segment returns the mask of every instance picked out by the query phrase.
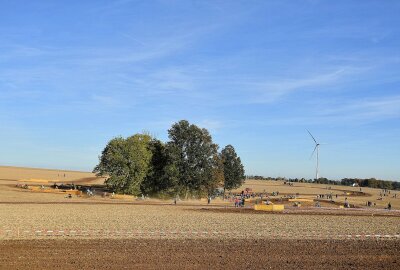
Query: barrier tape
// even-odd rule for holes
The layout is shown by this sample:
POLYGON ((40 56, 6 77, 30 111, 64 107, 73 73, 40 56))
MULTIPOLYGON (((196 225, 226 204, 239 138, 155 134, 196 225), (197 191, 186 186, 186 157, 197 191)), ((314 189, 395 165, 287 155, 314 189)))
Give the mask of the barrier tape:
MULTIPOLYGON (((284 238, 292 238, 300 235, 286 232, 257 232, 256 234, 237 231, 226 231, 206 230, 202 231, 194 230, 187 231, 171 230, 152 230, 148 231, 138 230, 115 230, 93 229, 63 229, 59 230, 49 229, 35 229, 29 230, 11 229, 7 228, 7 229, 0 230, 0 238, 22 238, 34 236, 35 237, 83 237, 87 236, 108 237, 139 237, 143 238, 148 237, 152 238, 157 237, 207 237, 217 237, 221 236, 242 237, 249 237, 256 236, 261 237, 284 238)), ((356 234, 324 234, 320 232, 312 231, 304 234, 301 238, 310 239, 310 238, 323 239, 388 239, 400 240, 400 234, 370 234, 366 233, 356 234)))

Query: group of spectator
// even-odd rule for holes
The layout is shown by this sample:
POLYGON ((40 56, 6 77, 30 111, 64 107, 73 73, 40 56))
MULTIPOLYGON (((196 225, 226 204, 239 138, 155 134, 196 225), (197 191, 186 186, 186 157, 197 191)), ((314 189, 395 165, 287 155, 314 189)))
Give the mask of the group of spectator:
POLYGON ((245 203, 245 197, 243 196, 239 198, 237 197, 235 197, 234 202, 235 208, 242 207, 244 207, 245 203))
MULTIPOLYGON (((317 197, 319 199, 326 199, 324 198, 328 199, 333 200, 333 194, 318 194, 317 197)), ((337 200, 338 196, 338 195, 336 194, 335 196, 337 200)))

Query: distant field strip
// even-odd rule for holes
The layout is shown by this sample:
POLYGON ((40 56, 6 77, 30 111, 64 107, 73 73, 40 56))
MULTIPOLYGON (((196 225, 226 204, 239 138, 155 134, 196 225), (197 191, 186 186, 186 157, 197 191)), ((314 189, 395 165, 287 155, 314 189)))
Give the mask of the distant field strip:
POLYGON ((325 234, 315 231, 308 231, 300 235, 287 231, 276 232, 266 231, 261 231, 249 234, 239 231, 228 231, 210 230, 206 231, 188 230, 119 230, 79 229, 33 229, 29 230, 23 229, 2 229, 0 232, 0 239, 49 238, 58 238, 62 237, 69 238, 73 237, 88 238, 146 238, 144 239, 158 238, 237 238, 294 239, 375 239, 400 240, 400 233, 396 234, 370 234, 366 233, 354 234, 325 234))

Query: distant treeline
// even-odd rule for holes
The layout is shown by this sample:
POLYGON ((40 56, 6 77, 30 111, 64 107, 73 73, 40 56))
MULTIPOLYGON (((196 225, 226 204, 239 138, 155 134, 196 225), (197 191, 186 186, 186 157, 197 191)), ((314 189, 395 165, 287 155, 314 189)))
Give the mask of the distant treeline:
POLYGON ((378 180, 374 178, 365 179, 349 178, 344 178, 339 182, 343 185, 352 185, 355 183, 362 187, 366 187, 377 188, 385 189, 400 190, 400 182, 394 181, 382 180, 378 180))
POLYGON ((314 181, 313 179, 297 178, 276 177, 267 177, 256 175, 247 175, 246 178, 247 179, 263 180, 278 181, 298 182, 313 183, 314 181))
POLYGON ((279 181, 277 180, 293 182, 314 183, 323 184, 336 185, 340 185, 351 186, 355 184, 361 187, 379 188, 383 189, 400 190, 400 182, 396 181, 383 180, 379 180, 374 178, 365 179, 353 178, 344 178, 340 180, 330 180, 326 178, 320 178, 317 180, 313 179, 297 178, 273 177, 266 177, 255 175, 250 175, 246 176, 247 179, 266 180, 279 181))

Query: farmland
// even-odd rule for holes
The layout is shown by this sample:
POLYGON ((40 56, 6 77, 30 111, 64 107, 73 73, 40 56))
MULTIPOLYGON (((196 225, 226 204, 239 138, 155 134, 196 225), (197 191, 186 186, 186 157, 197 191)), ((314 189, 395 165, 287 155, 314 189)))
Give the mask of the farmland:
MULTIPOLYGON (((362 188, 363 194, 351 195, 361 188, 297 183, 292 187, 279 182, 249 180, 237 192, 250 187, 256 192, 279 192, 280 197, 298 193, 300 197, 312 199, 319 194, 338 194, 337 204, 321 201, 323 207, 317 208, 305 203, 300 207, 293 207, 291 203, 285 202, 285 212, 279 213, 253 211, 251 201, 242 208, 234 208, 233 203, 215 199, 209 206, 205 200, 178 201, 177 206, 170 200, 146 199, 116 199, 86 196, 67 198, 61 193, 49 193, 18 188, 15 184, 23 182, 32 185, 45 185, 59 180, 60 171, 34 169, 31 176, 28 169, 1 167, 0 175, 0 268, 5 269, 35 268, 40 269, 44 267, 69 269, 84 268, 156 268, 161 262, 164 268, 192 268, 196 269, 229 267, 234 269, 245 267, 252 269, 280 267, 303 269, 334 268, 375 269, 379 268, 398 269, 400 262, 396 256, 400 246, 400 211, 400 198, 391 198, 395 191, 382 200, 378 200, 381 190, 362 188), (342 209, 338 207, 346 198, 358 208, 342 209), (375 202, 376 207, 364 207, 367 200, 375 202), (390 211, 384 209, 389 199, 394 209, 390 211), (52 252, 43 252, 43 248, 52 252), (14 174, 12 170, 20 171, 14 174)), ((103 182, 90 173, 61 171, 62 177, 69 175, 69 182, 90 184, 103 182)))

